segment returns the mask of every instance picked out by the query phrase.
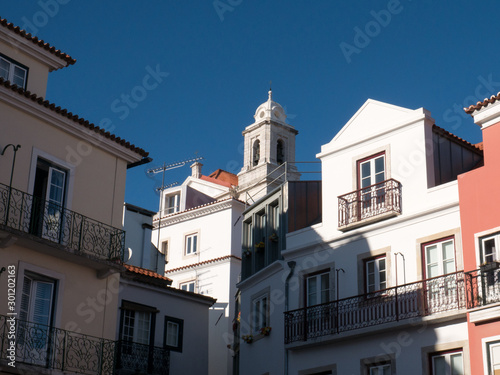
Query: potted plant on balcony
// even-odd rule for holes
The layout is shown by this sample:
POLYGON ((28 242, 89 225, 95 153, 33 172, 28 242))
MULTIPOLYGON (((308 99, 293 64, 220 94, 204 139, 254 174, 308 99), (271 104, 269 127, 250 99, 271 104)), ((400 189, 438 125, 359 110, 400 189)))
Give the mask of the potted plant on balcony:
POLYGON ((495 270, 499 268, 500 264, 500 262, 496 261, 492 261, 488 262, 483 262, 485 263, 481 264, 480 269, 482 272, 487 272, 495 270))
POLYGON ((262 327, 260 330, 260 333, 264 336, 269 336, 271 332, 272 328, 267 326, 266 327, 262 327))
POLYGON ((247 344, 251 344, 253 341, 253 335, 249 334, 250 335, 243 335, 242 337, 243 341, 247 343, 247 344))
POLYGON ((263 251, 265 247, 265 243, 262 241, 260 242, 255 245, 256 251, 261 252, 259 251, 263 251))
POLYGON ((274 232, 270 235, 269 240, 276 243, 277 243, 279 239, 279 238, 276 232, 274 232))

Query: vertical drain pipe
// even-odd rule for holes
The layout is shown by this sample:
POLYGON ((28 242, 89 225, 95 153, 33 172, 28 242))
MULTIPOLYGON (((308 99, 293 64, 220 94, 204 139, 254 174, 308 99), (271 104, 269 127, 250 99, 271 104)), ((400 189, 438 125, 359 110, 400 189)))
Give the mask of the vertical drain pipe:
MULTIPOLYGON (((290 272, 286 279, 285 284, 285 312, 289 310, 289 281, 293 275, 296 264, 296 262, 294 261, 290 261, 287 263, 290 269, 290 272)), ((288 349, 285 348, 284 371, 284 375, 288 375, 288 349)))

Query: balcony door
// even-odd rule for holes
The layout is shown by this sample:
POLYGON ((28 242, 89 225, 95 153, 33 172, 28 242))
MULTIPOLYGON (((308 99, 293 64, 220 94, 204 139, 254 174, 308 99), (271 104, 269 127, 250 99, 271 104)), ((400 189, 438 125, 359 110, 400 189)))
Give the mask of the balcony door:
POLYGON ((65 202, 65 198, 67 174, 65 170, 43 159, 38 158, 35 179, 33 195, 33 204, 31 222, 31 229, 33 233, 55 242, 61 242, 62 238, 63 224, 63 210, 65 202))
POLYGON ((445 306, 458 305, 457 286, 456 266, 454 238, 441 239, 423 245, 423 255, 425 267, 426 291, 427 308, 429 313, 438 312, 445 306))
POLYGON ((359 196, 358 198, 360 206, 359 211, 359 215, 361 220, 375 215, 380 207, 384 205, 385 201, 385 187, 381 183, 386 180, 385 153, 381 153, 358 161, 358 186, 359 196))

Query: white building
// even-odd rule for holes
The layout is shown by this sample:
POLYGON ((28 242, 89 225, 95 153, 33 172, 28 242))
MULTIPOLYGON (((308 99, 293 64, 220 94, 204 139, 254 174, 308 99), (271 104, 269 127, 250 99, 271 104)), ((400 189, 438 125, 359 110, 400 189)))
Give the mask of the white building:
POLYGON ((120 279, 117 327, 116 373, 124 375, 137 373, 158 375, 171 374, 208 374, 209 332, 209 308, 215 303, 215 299, 175 288, 171 286, 172 280, 163 275, 165 256, 158 251, 151 241, 152 220, 155 213, 127 203, 124 206, 124 227, 127 233, 125 246, 128 250, 129 258, 120 279), (161 266, 160 274, 155 270, 161 266))
POLYGON ((238 355, 234 340, 234 327, 236 285, 241 274, 241 220, 246 204, 251 204, 286 180, 296 180, 300 177, 294 165, 296 130, 286 122, 286 116, 282 107, 272 100, 270 91, 268 100, 259 106, 254 116, 255 122, 243 131, 245 146, 243 168, 237 176, 219 169, 207 176, 201 173, 201 162, 191 165, 192 173, 181 186, 166 189, 161 193, 160 214, 154 221, 153 242, 166 257, 165 275, 173 280, 172 285, 184 290, 217 298, 217 303, 211 308, 209 324, 210 328, 209 363, 210 375, 233 374, 233 366, 238 366, 234 359, 238 355))
MULTIPOLYGON (((369 99, 330 142, 322 147, 318 155, 322 163, 322 222, 287 234, 282 257, 254 273, 248 274, 238 285, 241 292, 241 336, 252 343, 242 342, 240 349, 240 374, 441 374, 440 367, 453 365, 457 373, 467 374, 469 367, 462 251, 456 175, 473 168, 482 157, 480 149, 437 127, 426 109, 410 110, 369 99), (269 336, 261 332, 264 327, 272 327, 269 336)), ((263 231, 255 211, 257 205, 244 213, 244 232, 249 231, 244 241, 244 249, 263 231)), ((243 258, 243 269, 248 258, 243 258)))

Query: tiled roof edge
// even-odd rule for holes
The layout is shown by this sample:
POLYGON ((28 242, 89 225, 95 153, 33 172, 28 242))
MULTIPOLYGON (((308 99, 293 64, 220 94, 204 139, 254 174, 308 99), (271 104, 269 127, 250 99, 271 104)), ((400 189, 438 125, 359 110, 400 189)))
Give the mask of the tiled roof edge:
POLYGON ((227 255, 225 256, 208 260, 192 264, 180 267, 174 269, 166 270, 166 273, 176 272, 181 270, 195 267, 208 264, 217 262, 232 258, 241 261, 241 258, 234 255, 227 255))

